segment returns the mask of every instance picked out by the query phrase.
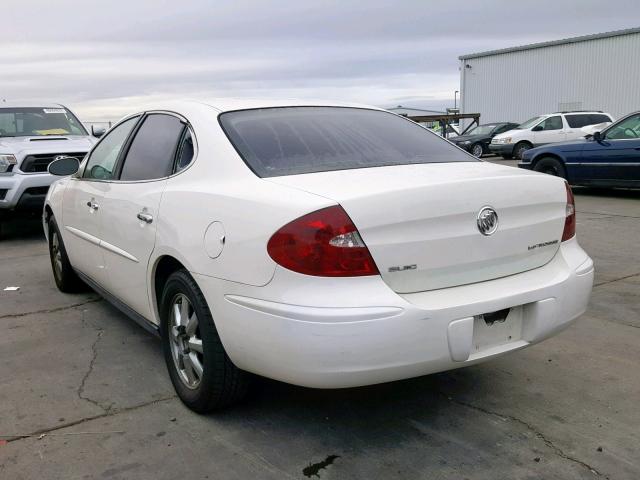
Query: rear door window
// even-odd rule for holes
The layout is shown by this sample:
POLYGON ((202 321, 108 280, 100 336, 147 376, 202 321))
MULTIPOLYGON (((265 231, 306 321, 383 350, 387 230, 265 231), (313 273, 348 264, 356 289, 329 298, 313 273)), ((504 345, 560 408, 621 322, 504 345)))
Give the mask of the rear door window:
POLYGON ((387 112, 365 109, 337 107, 288 107, 245 110, 224 113, 219 116, 220 122, 228 137, 248 166, 260 177, 269 177, 339 170, 397 165, 470 161, 478 161, 461 151, 442 138, 413 122, 387 112))
POLYGON ((120 175, 120 180, 129 181, 149 180, 163 178, 172 174, 179 142, 183 137, 183 130, 187 127, 180 119, 172 115, 164 114, 149 114, 143 121, 128 149, 120 175))
POLYGON ((566 119, 568 124, 570 128, 581 128, 591 124, 591 116, 587 114, 573 114, 571 115, 566 115, 566 119))

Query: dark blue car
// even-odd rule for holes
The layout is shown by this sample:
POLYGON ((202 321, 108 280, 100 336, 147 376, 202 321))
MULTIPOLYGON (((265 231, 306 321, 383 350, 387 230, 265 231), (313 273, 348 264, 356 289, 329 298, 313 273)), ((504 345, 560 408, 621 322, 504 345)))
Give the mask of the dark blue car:
POLYGON ((611 187, 632 187, 640 188, 640 112, 635 112, 617 121, 603 130, 580 140, 546 145, 528 150, 524 154, 518 166, 524 168, 563 177, 572 185, 611 187))

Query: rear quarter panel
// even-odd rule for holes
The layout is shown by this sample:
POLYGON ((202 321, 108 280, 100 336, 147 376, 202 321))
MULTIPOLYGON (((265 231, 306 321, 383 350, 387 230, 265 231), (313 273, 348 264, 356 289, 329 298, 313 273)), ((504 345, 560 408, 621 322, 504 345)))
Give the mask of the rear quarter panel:
POLYGON ((161 202, 155 256, 171 255, 181 261, 191 272, 249 285, 260 286, 267 284, 273 276, 276 265, 267 252, 267 242, 276 230, 299 216, 335 203, 322 197, 269 183, 257 178, 233 179, 226 180, 209 175, 196 179, 195 175, 188 180, 177 177, 169 181, 161 202), (213 259, 207 246, 223 248, 220 254, 213 259), (218 222, 216 236, 206 235, 207 230, 214 222, 218 222))

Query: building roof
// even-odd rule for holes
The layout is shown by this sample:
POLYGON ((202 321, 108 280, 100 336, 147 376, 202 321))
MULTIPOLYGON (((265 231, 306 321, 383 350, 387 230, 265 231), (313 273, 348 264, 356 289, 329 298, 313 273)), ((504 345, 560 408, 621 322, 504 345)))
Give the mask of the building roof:
POLYGON ((595 34, 581 36, 564 39, 531 44, 482 52, 463 55, 458 57, 460 61, 475 58, 502 54, 514 52, 554 46, 581 42, 593 40, 640 33, 640 27, 632 28, 595 34))

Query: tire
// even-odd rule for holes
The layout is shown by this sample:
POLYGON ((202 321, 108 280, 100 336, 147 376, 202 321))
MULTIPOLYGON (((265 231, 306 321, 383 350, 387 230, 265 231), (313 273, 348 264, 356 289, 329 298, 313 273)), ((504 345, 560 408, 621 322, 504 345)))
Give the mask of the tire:
POLYGON ((172 383, 181 401, 188 407, 198 413, 206 413, 236 404, 246 396, 249 385, 249 374, 237 368, 226 354, 204 296, 196 283, 186 270, 178 270, 169 276, 163 290, 160 308, 162 323, 162 340, 165 359, 172 383))
POLYGON ((502 154, 501 157, 506 160, 510 160, 513 159, 513 155, 511 154, 502 154))
POLYGON ((522 158, 522 154, 527 150, 532 148, 531 144, 527 142, 520 142, 515 145, 513 152, 513 155, 516 159, 521 160, 522 158))
POLYGON ((555 158, 551 157, 544 157, 536 162, 533 169, 538 172, 545 173, 567 179, 567 175, 566 170, 562 162, 555 158))
POLYGON ((63 240, 56 222, 53 216, 48 221, 48 240, 49 253, 53 276, 57 287, 61 292, 68 293, 75 293, 89 290, 88 286, 79 278, 70 263, 63 240))
POLYGON ((471 154, 478 158, 481 158, 484 152, 483 147, 481 143, 476 143, 471 146, 470 151, 471 154))

